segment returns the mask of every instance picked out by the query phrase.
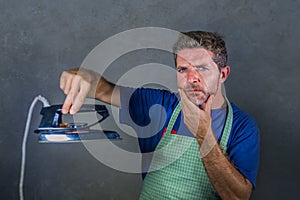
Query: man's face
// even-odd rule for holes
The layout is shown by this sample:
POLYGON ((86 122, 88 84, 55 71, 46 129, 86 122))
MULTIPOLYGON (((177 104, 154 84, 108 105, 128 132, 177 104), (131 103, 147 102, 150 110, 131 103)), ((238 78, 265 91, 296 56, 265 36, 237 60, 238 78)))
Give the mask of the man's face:
POLYGON ((215 95, 219 89, 220 79, 220 72, 216 63, 212 59, 213 53, 202 48, 195 48, 191 49, 184 49, 178 52, 176 60, 177 64, 177 79, 178 87, 184 91, 186 95, 195 105, 199 106, 206 102, 207 98, 211 95, 215 95))

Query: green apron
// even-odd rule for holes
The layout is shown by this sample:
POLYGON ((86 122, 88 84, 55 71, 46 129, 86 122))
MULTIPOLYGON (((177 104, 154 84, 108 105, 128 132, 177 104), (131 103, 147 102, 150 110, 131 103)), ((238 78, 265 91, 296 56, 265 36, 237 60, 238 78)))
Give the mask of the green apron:
MULTIPOLYGON (((186 200, 199 199, 221 199, 213 187, 208 177, 200 157, 199 145, 195 138, 176 134, 171 134, 172 129, 181 110, 181 103, 180 101, 173 112, 166 131, 164 135, 157 146, 153 156, 149 171, 144 180, 142 191, 140 196, 140 200, 182 199, 186 200)), ((224 153, 226 153, 226 148, 230 133, 233 119, 232 108, 228 100, 226 99, 228 108, 228 112, 220 143, 220 146, 224 153)))

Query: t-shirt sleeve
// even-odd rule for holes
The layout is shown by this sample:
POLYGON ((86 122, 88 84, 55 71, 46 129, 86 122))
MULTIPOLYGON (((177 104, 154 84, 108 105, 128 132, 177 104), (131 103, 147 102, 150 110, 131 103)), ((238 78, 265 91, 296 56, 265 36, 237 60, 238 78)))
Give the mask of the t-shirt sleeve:
POLYGON ((120 99, 121 105, 120 109, 119 116, 120 123, 125 124, 130 124, 131 120, 129 119, 131 118, 129 113, 130 99, 133 94, 134 93, 136 89, 134 88, 124 87, 120 86, 120 99))
POLYGON ((174 94, 166 90, 153 89, 147 88, 134 88, 120 87, 121 108, 119 113, 120 123, 125 124, 132 127, 136 132, 137 136, 140 138, 149 138, 160 132, 164 127, 169 114, 171 114, 174 106, 176 106, 177 98, 174 94))
POLYGON ((234 165, 252 184, 254 189, 256 186, 256 178, 258 171, 260 156, 260 136, 259 129, 255 120, 249 115, 242 111, 238 111, 238 112, 234 114, 233 124, 233 128, 230 141, 227 148, 228 155, 231 161, 234 165))

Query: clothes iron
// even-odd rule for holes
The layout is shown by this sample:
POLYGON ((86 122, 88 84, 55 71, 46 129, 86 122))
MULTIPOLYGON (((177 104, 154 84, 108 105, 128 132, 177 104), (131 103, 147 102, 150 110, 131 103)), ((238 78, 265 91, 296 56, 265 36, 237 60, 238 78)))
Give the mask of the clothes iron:
POLYGON ((62 117, 63 115, 61 111, 62 109, 62 105, 53 105, 42 108, 40 114, 42 115, 42 119, 39 126, 35 131, 35 133, 40 133, 39 142, 44 143, 63 143, 84 141, 88 141, 106 139, 121 139, 119 134, 115 131, 101 130, 91 129, 91 127, 101 122, 106 119, 110 115, 105 105, 84 104, 78 112, 78 113, 87 112, 95 112, 101 116, 102 118, 96 122, 91 124, 83 123, 69 123, 63 122, 62 117))

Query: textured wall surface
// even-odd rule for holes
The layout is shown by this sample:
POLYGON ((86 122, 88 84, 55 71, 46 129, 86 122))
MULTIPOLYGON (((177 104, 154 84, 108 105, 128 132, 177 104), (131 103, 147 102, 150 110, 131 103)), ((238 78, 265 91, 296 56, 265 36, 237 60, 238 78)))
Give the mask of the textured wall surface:
MULTIPOLYGON (((295 0, 258 0, 254 1, 240 0, 205 0, 201 1, 157 0, 150 1, 130 0, 117 1, 113 0, 76 0, 72 1, 62 0, 44 1, 46 0, 10 1, 0 0, 0 116, 0 199, 18 199, 18 189, 21 158, 21 147, 28 109, 33 98, 39 94, 43 94, 53 103, 62 103, 65 97, 59 88, 59 76, 63 70, 80 66, 84 59, 93 48, 106 39, 120 32, 139 27, 160 27, 181 31, 204 29, 222 33, 225 37, 229 51, 229 61, 232 71, 226 87, 229 98, 256 119, 261 129, 261 163, 256 188, 251 199, 294 199, 299 197, 300 163, 299 148, 300 142, 299 99, 300 47, 298 38, 300 34, 299 21, 300 2, 295 0)), ((37 135, 32 132, 39 124, 39 105, 34 110, 27 146, 27 160, 24 187, 25 199, 123 199, 137 199, 140 191, 142 182, 139 174, 125 173, 106 166, 93 157, 81 143, 61 145, 55 144, 41 144, 37 142, 37 135)), ((121 57, 110 66, 106 73, 109 80, 117 81, 116 75, 128 70, 134 66, 146 63, 157 62, 172 66, 173 62, 170 56, 148 50, 141 50, 121 57)), ((117 144, 130 151, 138 151, 137 141, 133 138, 123 133, 123 140, 117 144)))

